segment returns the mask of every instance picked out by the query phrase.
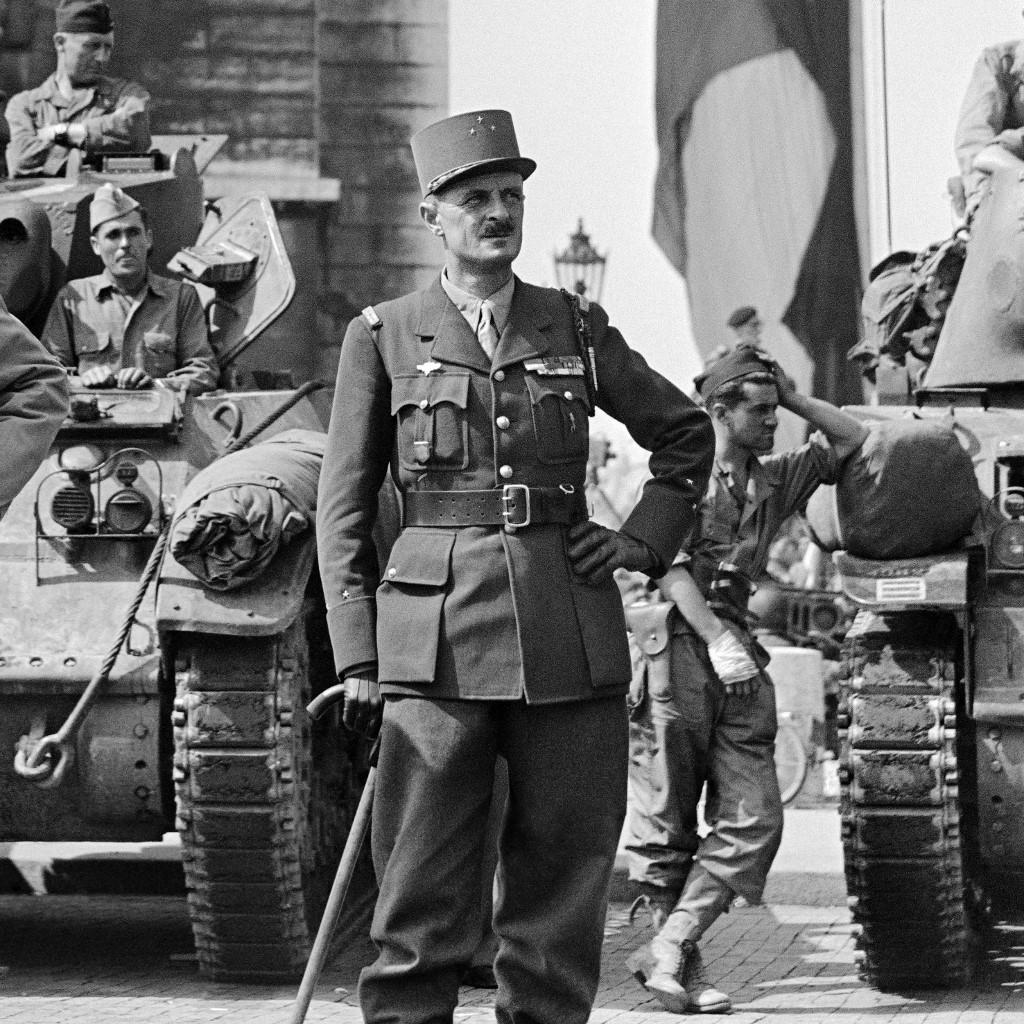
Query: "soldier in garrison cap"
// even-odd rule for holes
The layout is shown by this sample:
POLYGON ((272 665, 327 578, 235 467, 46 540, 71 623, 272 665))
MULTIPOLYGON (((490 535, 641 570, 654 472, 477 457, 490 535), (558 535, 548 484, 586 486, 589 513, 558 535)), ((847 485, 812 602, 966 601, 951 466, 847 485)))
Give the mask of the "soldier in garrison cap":
POLYGON ((318 550, 336 669, 345 691, 344 722, 380 735, 378 781, 372 819, 372 848, 380 889, 371 932, 379 958, 360 975, 359 997, 366 1022, 451 1022, 461 976, 476 946, 488 814, 497 756, 507 759, 509 801, 501 832, 494 913, 497 1020, 584 1024, 597 989, 608 888, 625 808, 627 728, 624 700, 631 670, 622 607, 612 574, 619 568, 661 575, 691 523, 710 468, 712 433, 707 416, 631 349, 595 302, 576 310, 568 295, 520 281, 511 270, 523 241, 524 183, 537 164, 520 154, 510 114, 481 109, 447 118, 414 135, 411 146, 422 191, 421 218, 443 248, 443 269, 425 289, 367 309, 350 324, 344 340, 318 498, 318 550), (585 502, 589 417, 597 406, 623 422, 636 440, 652 449, 650 483, 619 532, 589 522, 585 502), (404 527, 386 564, 378 568, 371 539, 377 492, 390 461, 402 501, 404 527))
POLYGON ((738 346, 746 346, 752 348, 761 348, 763 344, 761 337, 761 332, 763 324, 755 307, 747 305, 738 308, 727 318, 727 324, 731 329, 736 337, 738 346))
POLYGON ((106 75, 114 43, 114 27, 109 8, 103 0, 61 0, 56 10, 56 31, 53 37, 58 67, 39 87, 13 95, 4 111, 11 132, 6 157, 10 177, 64 174, 70 150, 144 152, 150 148, 149 93, 136 83, 106 75))
POLYGON ((159 385, 197 394, 217 387, 219 371, 209 339, 206 317, 196 290, 189 284, 155 274, 147 268, 153 237, 144 208, 119 188, 107 182, 96 191, 90 205, 91 245, 106 268, 101 274, 68 282, 57 295, 43 332, 43 340, 65 365, 76 370, 86 387, 136 389, 159 385))
POLYGON ((657 583, 665 601, 672 603, 665 629, 668 645, 646 658, 631 695, 630 809, 627 836, 630 877, 638 883, 657 930, 654 940, 629 957, 628 967, 671 1012, 727 1012, 732 1003, 708 981, 697 942, 739 894, 752 904, 760 903, 767 874, 781 839, 782 808, 772 752, 776 728, 774 689, 764 670, 768 657, 749 632, 747 606, 752 581, 763 574, 773 541, 785 519, 803 506, 820 483, 833 483, 840 463, 862 444, 867 430, 861 422, 824 401, 800 395, 780 366, 761 352, 740 346, 694 381, 715 426, 715 464, 698 519, 670 571, 657 583), (802 417, 819 432, 796 450, 771 455, 780 405, 802 417), (712 832, 699 839, 697 805, 707 783, 705 818, 712 832))

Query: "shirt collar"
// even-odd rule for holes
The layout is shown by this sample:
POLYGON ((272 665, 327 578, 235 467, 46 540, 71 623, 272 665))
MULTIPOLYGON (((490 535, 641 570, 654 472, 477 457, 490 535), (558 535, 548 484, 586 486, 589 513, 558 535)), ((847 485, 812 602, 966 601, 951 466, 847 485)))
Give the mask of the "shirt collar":
MULTIPOLYGON (((165 297, 165 291, 158 279, 151 271, 147 269, 145 281, 139 292, 128 296, 133 299, 145 292, 151 292, 160 297, 165 297)), ((96 294, 102 294, 107 292, 116 291, 126 295, 120 288, 114 280, 106 268, 100 275, 100 282, 96 294)))
MULTIPOLYGON (((441 275, 441 286, 456 307, 473 330, 476 331, 480 316, 480 307, 484 300, 468 292, 451 282, 445 267, 441 275)), ((510 275, 509 280, 485 299, 492 304, 494 324, 499 336, 509 318, 515 285, 515 276, 510 275)))
MULTIPOLYGON (((744 507, 749 508, 754 508, 761 504, 771 492, 773 483, 778 482, 773 479, 773 474, 769 473, 759 458, 751 454, 747 467, 748 474, 744 507)), ((716 457, 714 464, 714 472, 723 487, 727 488, 731 493, 736 494, 732 489, 733 479, 731 471, 722 464, 716 457)))

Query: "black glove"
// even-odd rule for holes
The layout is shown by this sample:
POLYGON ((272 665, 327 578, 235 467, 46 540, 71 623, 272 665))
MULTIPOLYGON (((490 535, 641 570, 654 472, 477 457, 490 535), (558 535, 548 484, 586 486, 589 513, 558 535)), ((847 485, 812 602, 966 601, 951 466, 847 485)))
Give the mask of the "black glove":
POLYGON ((343 725, 352 731, 361 733, 371 739, 375 738, 380 729, 383 706, 379 686, 375 673, 363 673, 346 676, 343 682, 344 690, 343 725))
POLYGON ((573 571, 589 585, 597 585, 611 579, 615 569, 621 568, 633 571, 645 572, 654 569, 656 558, 646 544, 626 534, 608 529, 592 521, 573 524, 568 531, 567 553, 572 565, 573 571))

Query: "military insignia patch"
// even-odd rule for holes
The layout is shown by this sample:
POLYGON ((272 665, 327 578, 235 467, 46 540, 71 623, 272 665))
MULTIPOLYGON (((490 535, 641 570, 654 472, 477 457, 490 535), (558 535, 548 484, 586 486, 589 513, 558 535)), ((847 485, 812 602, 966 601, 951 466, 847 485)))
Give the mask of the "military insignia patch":
POLYGON ((431 373, 442 370, 442 364, 434 361, 428 361, 417 365, 416 368, 422 375, 429 376, 431 373))
POLYGON ((584 368, 582 359, 578 356, 562 356, 560 357, 547 357, 535 359, 525 360, 523 365, 526 371, 542 376, 584 376, 584 368))

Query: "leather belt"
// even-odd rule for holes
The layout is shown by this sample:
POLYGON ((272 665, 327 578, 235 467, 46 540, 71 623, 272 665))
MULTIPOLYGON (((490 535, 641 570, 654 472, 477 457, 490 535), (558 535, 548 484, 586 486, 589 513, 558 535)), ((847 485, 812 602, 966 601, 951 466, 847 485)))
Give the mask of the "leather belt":
POLYGON ((404 526, 464 526, 499 525, 518 529, 533 524, 572 523, 586 518, 586 505, 584 495, 573 488, 530 487, 519 484, 506 484, 501 489, 438 491, 407 491, 403 496, 404 526))

